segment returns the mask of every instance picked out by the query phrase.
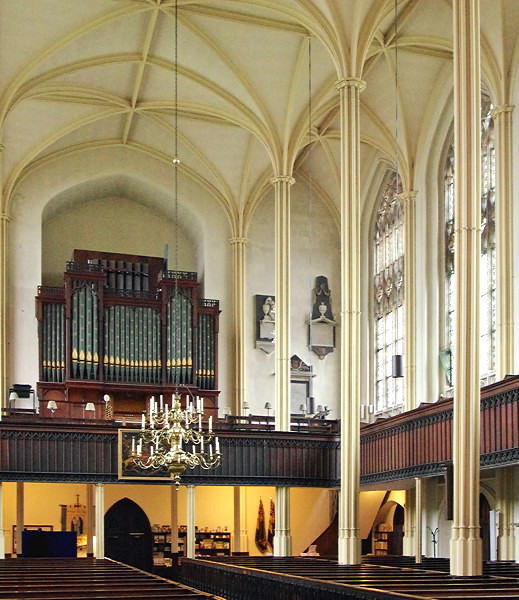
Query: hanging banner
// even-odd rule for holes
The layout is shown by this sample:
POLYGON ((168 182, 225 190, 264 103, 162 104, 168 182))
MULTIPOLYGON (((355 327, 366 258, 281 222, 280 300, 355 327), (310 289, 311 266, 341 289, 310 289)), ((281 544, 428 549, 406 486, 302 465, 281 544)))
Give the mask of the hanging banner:
POLYGON ((255 540, 256 545, 261 553, 266 553, 268 549, 268 544, 266 536, 265 525, 265 517, 263 505, 261 498, 260 497, 258 512, 255 540))
POLYGON ((273 552, 274 546, 275 519, 275 506, 273 501, 271 497, 270 502, 270 511, 268 528, 267 537, 267 543, 269 547, 271 552, 273 552))

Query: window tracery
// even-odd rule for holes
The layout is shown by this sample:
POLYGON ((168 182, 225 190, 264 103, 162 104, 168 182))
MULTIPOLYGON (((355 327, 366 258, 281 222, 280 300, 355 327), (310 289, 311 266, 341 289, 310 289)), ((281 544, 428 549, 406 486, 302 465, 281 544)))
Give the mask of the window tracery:
MULTIPOLYGON (((494 122, 491 115, 492 105, 489 97, 483 96, 481 107, 481 244, 480 269, 480 371, 483 384, 492 382, 495 374, 496 340, 496 250, 495 227, 495 188, 496 176, 494 122)), ((454 226, 455 184, 454 161, 454 144, 450 145, 447 155, 444 173, 444 266, 445 346, 453 356, 455 349, 454 338, 455 316, 455 289, 454 256, 455 251, 454 226)), ((449 386, 451 378, 448 373, 447 382, 449 386)))
POLYGON ((374 287, 375 351, 375 413, 392 411, 403 406, 403 379, 392 377, 392 357, 396 354, 403 354, 404 322, 404 249, 403 208, 399 196, 401 189, 400 179, 397 174, 393 173, 382 193, 379 202, 374 230, 374 287))

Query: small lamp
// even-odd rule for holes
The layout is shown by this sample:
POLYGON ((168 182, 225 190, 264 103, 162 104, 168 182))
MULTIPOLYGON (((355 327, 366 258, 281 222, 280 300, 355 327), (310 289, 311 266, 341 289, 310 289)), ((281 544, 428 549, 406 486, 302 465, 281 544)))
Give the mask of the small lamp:
POLYGON ((87 402, 85 407, 85 411, 90 412, 95 412, 95 406, 93 402, 87 402))
POLYGON ((301 404, 299 408, 300 411, 303 417, 305 416, 306 412, 306 406, 305 404, 301 404))
POLYGON ((264 406, 264 407, 267 411, 267 416, 268 418, 270 414, 270 410, 272 409, 272 406, 270 402, 266 402, 264 406))
POLYGON ((243 405, 243 411, 245 415, 251 414, 249 412, 249 403, 247 401, 243 401, 242 407, 243 405))
POLYGON ((55 400, 49 400, 47 404, 47 409, 51 411, 52 417, 57 408, 57 404, 55 400))
POLYGON ((399 354, 392 355, 392 378, 399 378, 404 376, 403 363, 403 356, 399 354))

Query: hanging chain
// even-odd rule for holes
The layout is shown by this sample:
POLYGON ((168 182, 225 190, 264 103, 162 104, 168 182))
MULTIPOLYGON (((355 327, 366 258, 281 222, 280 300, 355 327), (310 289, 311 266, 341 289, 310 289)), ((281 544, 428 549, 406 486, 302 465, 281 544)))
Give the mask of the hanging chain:
MULTIPOLYGON (((308 222, 309 228, 309 255, 310 289, 313 289, 314 281, 312 270, 313 263, 312 259, 313 243, 313 192, 312 169, 311 159, 312 157, 312 43, 312 37, 308 34, 308 174, 309 196, 308 222)), ((310 304, 310 321, 312 320, 314 299, 310 304)))
MULTIPOLYGON (((175 238, 174 255, 175 279, 173 304, 174 314, 174 323, 176 328, 178 323, 179 300, 178 293, 178 272, 179 234, 179 223, 178 202, 179 184, 178 186, 180 160, 178 154, 178 0, 175 0, 175 10, 174 17, 175 29, 174 52, 174 156, 173 160, 174 170, 174 234, 175 238)), ((175 395, 178 396, 178 380, 175 375, 175 395)), ((178 335, 178 330, 171 334, 178 335)))
MULTIPOLYGON (((179 245, 178 238, 178 176, 180 161, 178 154, 178 0, 175 0, 175 11, 174 15, 175 29, 174 54, 174 154, 173 163, 175 168, 174 183, 174 198, 175 240, 174 257, 175 271, 178 271, 178 249, 179 245)), ((175 289, 175 296, 177 296, 178 286, 178 278, 176 278, 175 289)))
POLYGON ((395 145, 396 149, 395 156, 396 189, 397 196, 398 195, 399 183, 399 126, 398 93, 398 0, 394 0, 394 32, 395 54, 395 145))

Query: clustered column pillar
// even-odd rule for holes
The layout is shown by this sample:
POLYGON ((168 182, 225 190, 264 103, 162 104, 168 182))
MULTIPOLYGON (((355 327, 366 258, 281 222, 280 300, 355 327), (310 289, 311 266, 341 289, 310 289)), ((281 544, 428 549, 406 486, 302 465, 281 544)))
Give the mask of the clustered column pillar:
POLYGON ((187 524, 186 547, 186 558, 195 558, 195 507, 195 493, 196 489, 194 485, 187 485, 187 524))
POLYGON ((414 523, 415 534, 414 538, 415 546, 414 550, 416 563, 422 563, 422 514, 423 510, 422 497, 422 480, 419 478, 415 478, 415 525, 414 523))
POLYGON ((246 255, 246 248, 248 240, 242 237, 234 237, 229 240, 231 245, 233 266, 232 274, 233 280, 233 300, 234 322, 234 379, 235 383, 234 404, 232 411, 233 414, 242 414, 245 397, 246 375, 245 344, 245 333, 246 329, 245 320, 245 289, 246 267, 245 263, 246 255))
POLYGON ((104 484, 100 483, 95 485, 95 530, 96 534, 95 557, 99 559, 104 558, 105 552, 105 545, 104 540, 105 536, 104 525, 104 501, 105 491, 104 484))
POLYGON ((288 431, 290 426, 290 188, 296 180, 289 176, 277 176, 270 180, 275 190, 275 285, 276 307, 275 368, 275 428, 279 431, 288 431))
POLYGON ((248 552, 248 539, 247 516, 247 488, 235 486, 234 489, 234 538, 233 549, 237 552, 248 552))
POLYGON ((358 515, 359 493, 359 441, 360 413, 359 409, 360 351, 360 173, 359 165, 360 151, 360 94, 365 87, 365 82, 355 77, 339 81, 336 85, 340 95, 341 133, 341 345, 341 490, 339 510, 339 535, 338 546, 339 564, 360 564, 360 544, 358 515))
POLYGON ((416 264, 415 260, 416 250, 416 191, 408 191, 401 194, 400 198, 404 209, 404 228, 405 278, 405 336, 404 363, 405 407, 406 411, 416 408, 416 264))
POLYGON ((8 317, 7 312, 8 302, 7 298, 8 256, 8 224, 10 217, 4 213, 0 213, 0 421, 2 417, 2 409, 7 407, 8 389, 7 362, 7 325, 8 317))
POLYGON ((93 484, 86 484, 86 509, 87 513, 86 518, 86 527, 87 541, 86 552, 88 557, 91 557, 95 556, 94 551, 95 520, 95 493, 93 484))
POLYGON ((453 442, 453 518, 451 542, 451 574, 459 576, 478 575, 482 573, 482 561, 479 519, 480 457, 480 383, 479 362, 480 248, 481 244, 480 181, 480 53, 479 0, 453 0, 454 26, 454 106, 456 197, 455 208, 455 273, 456 279, 455 302, 456 315, 455 332, 453 442))
MULTIPOLYGON (((277 176, 270 180, 275 190, 275 280, 276 314, 275 359, 275 431, 288 431, 290 427, 290 187, 296 182, 291 176, 277 176)), ((274 555, 279 556, 288 556, 291 552, 290 519, 290 488, 276 487, 276 517, 274 541, 274 555)))
POLYGON ((514 467, 507 467, 498 470, 497 479, 498 486, 497 487, 499 502, 499 511, 498 515, 499 519, 498 532, 498 560, 515 560, 515 530, 514 507, 515 503, 514 484, 514 467))
POLYGON ((496 203, 496 229, 498 242, 496 247, 497 255, 497 299, 498 303, 497 318, 497 380, 501 379, 507 374, 515 373, 517 369, 515 362, 514 335, 514 304, 513 281, 514 266, 513 261, 513 197, 512 174, 512 118, 513 106, 505 104, 495 108, 491 113, 496 125, 496 186, 498 199, 496 203))
MULTIPOLYGON (((244 403, 246 399, 246 371, 245 348, 245 336, 246 326, 245 313, 246 255, 247 239, 243 237, 234 237, 229 240, 232 248, 233 275, 234 342, 234 379, 235 383, 234 404, 231 413, 239 415, 244 414, 244 403)), ((234 550, 240 552, 244 552, 248 550, 246 518, 246 490, 239 487, 234 487, 234 550)))

